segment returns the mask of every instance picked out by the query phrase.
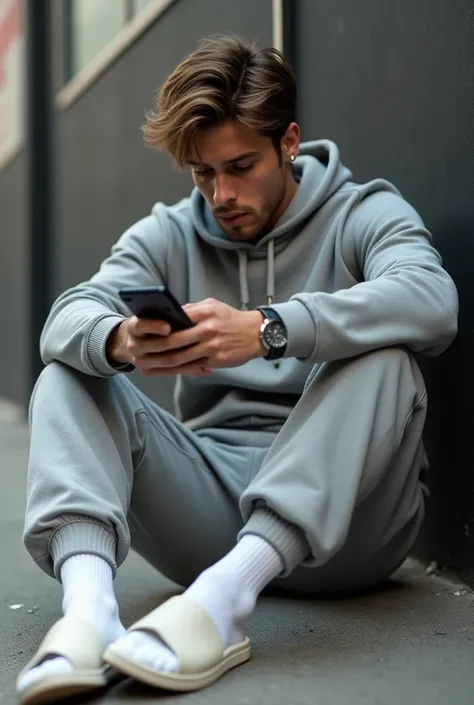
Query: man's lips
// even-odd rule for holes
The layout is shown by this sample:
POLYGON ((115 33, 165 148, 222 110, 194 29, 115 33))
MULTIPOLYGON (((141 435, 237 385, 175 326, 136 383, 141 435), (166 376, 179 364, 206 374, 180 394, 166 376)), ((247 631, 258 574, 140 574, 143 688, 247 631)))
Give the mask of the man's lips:
POLYGON ((227 213, 226 214, 222 214, 216 216, 219 220, 228 225, 237 225, 241 224, 248 214, 246 213, 227 213))

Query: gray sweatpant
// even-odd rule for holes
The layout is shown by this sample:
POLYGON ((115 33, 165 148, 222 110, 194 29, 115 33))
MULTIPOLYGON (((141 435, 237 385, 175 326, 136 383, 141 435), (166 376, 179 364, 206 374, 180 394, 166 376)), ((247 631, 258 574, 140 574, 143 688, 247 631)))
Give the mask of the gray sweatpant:
POLYGON ((293 590, 316 592, 362 588, 386 579, 407 556, 417 535, 424 513, 424 489, 419 478, 422 450, 421 438, 426 412, 426 394, 422 376, 412 356, 402 348, 389 348, 341 361, 315 366, 302 396, 279 434, 218 429, 196 434, 148 398, 123 374, 103 379, 87 376, 56 362, 43 370, 34 391, 30 408, 31 442, 25 536, 26 547, 40 567, 57 578, 64 559, 79 552, 91 552, 106 558, 114 569, 124 561, 130 545, 161 572, 181 585, 189 585, 197 575, 231 549, 238 535, 253 533, 263 536, 277 548, 285 561, 289 534, 279 534, 280 518, 300 536, 302 565, 293 570, 288 558, 285 574, 275 584, 293 590))

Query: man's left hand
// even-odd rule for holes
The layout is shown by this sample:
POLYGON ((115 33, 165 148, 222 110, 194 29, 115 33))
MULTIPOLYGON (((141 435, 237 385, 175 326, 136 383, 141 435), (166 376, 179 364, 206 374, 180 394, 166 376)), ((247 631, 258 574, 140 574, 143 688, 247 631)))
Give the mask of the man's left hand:
POLYGON ((142 375, 151 376, 182 374, 192 376, 199 376, 215 368, 236 367, 244 364, 250 360, 263 356, 266 352, 260 341, 259 332, 263 319, 260 311, 240 311, 216 299, 207 299, 198 303, 187 304, 182 307, 195 325, 189 329, 173 333, 149 343, 154 352, 140 362, 142 375))

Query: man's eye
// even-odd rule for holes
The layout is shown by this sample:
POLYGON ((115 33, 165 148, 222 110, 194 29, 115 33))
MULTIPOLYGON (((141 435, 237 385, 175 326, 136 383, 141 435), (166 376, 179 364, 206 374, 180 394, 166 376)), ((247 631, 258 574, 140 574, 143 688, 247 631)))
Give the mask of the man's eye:
POLYGON ((211 169, 207 168, 194 168, 194 173, 200 177, 209 175, 212 171, 211 169))
POLYGON ((242 173, 248 171, 252 168, 254 164, 253 163, 235 164, 233 167, 234 171, 242 173))

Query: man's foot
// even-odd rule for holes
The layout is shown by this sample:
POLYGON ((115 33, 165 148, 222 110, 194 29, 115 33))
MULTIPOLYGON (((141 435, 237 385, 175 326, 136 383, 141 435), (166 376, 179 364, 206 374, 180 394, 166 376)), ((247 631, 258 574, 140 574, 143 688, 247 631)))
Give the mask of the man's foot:
MULTIPOLYGON (((265 586, 283 570, 283 562, 274 548, 262 538, 252 535, 245 535, 233 550, 219 562, 202 573, 184 594, 204 608, 214 622, 222 640, 225 649, 244 640, 243 622, 253 611, 258 595, 265 586)), ((177 656, 153 635, 142 631, 137 631, 126 635, 113 644, 113 650, 125 658, 139 663, 149 668, 162 672, 175 672, 180 668, 177 656)))
MULTIPOLYGON (((61 568, 61 577, 64 589, 63 608, 63 614, 83 619, 91 624, 104 641, 104 648, 121 637, 126 631, 120 621, 118 605, 114 595, 112 570, 107 562, 98 557, 84 554, 80 554, 67 560, 61 568)), ((22 691, 45 676, 62 675, 73 672, 73 666, 68 660, 62 657, 50 657, 17 679, 17 690, 22 691)))
MULTIPOLYGON (((242 622, 244 618, 250 615, 254 607, 255 599, 243 585, 239 585, 236 580, 227 575, 219 573, 212 568, 202 574, 185 593, 187 597, 191 598, 205 608, 215 623, 223 641, 225 647, 241 642, 244 637, 242 622)), ((113 645, 114 651, 131 660, 139 662, 148 667, 163 672, 176 672, 180 666, 176 655, 160 642, 156 636, 141 631, 137 631, 125 635, 113 645)))

